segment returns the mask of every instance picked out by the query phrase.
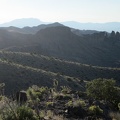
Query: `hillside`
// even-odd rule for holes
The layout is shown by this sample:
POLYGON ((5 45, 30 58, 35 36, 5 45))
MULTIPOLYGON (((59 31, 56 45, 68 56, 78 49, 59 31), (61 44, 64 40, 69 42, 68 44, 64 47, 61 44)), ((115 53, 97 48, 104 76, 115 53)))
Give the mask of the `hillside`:
POLYGON ((52 56, 68 60, 79 62, 84 64, 88 64, 97 66, 110 67, 120 67, 120 63, 119 61, 120 57, 119 53, 120 47, 120 43, 119 34, 118 32, 118 37, 117 39, 117 35, 113 37, 112 38, 112 34, 113 33, 109 34, 105 32, 101 32, 79 36, 73 33, 70 28, 63 26, 58 26, 56 27, 50 27, 43 29, 39 31, 34 35, 30 35, 32 36, 28 39, 25 39, 25 42, 29 43, 29 45, 24 43, 24 46, 14 47, 7 50, 13 51, 30 52, 32 52, 37 53, 49 56, 52 56))
POLYGON ((120 84, 119 78, 120 64, 120 57, 119 53, 120 49, 120 36, 119 32, 115 33, 114 31, 109 34, 106 32, 98 32, 90 33, 93 31, 81 31, 82 35, 77 35, 68 27, 66 27, 58 23, 54 23, 44 27, 35 34, 27 34, 18 32, 14 27, 14 32, 9 31, 7 27, 6 29, 2 28, 0 30, 0 66, 1 64, 0 71, 0 81, 6 83, 6 93, 8 94, 16 90, 25 89, 31 85, 35 84, 40 85, 46 86, 51 86, 53 79, 57 79, 60 83, 60 85, 67 85, 74 89, 80 89, 84 91, 84 88, 87 81, 98 78, 104 78, 109 79, 113 78, 117 80, 117 84, 120 84), (12 85, 16 86, 11 90, 12 85))
POLYGON ((1 51, 0 54, 0 63, 1 67, 0 72, 1 73, 0 78, 1 82, 5 82, 6 84, 6 92, 8 93, 16 91, 14 90, 24 89, 33 84, 35 84, 43 86, 52 86, 53 80, 53 79, 57 79, 59 81, 60 85, 67 85, 73 89, 79 89, 84 90, 85 85, 86 81, 87 81, 98 78, 104 78, 108 79, 115 78, 113 79, 117 80, 117 84, 120 84, 119 79, 119 75, 120 69, 116 68, 109 68, 93 66, 88 65, 59 59, 58 58, 50 57, 42 55, 30 53, 12 52, 1 51), (15 85, 13 89, 11 89, 12 85, 15 85), (82 80, 83 82, 80 81, 82 80))

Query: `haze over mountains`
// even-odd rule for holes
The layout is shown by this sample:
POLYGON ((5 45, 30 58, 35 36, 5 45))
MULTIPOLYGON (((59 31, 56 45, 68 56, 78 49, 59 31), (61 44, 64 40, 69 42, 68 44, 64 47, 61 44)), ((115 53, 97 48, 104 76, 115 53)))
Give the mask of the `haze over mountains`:
POLYGON ((21 28, 29 26, 30 27, 37 26, 41 24, 47 24, 47 22, 43 22, 38 19, 34 18, 23 18, 21 19, 16 19, 12 21, 1 24, 0 23, 0 27, 10 27, 8 26, 20 27, 21 28))
POLYGON ((35 84, 47 86, 51 86, 53 79, 57 79, 60 83, 60 85, 67 85, 72 88, 81 89, 83 90, 85 84, 79 84, 79 80, 91 80, 97 78, 112 78, 116 79, 119 85, 120 57, 119 53, 120 49, 120 33, 112 31, 111 33, 105 32, 101 32, 93 30, 80 30, 71 28, 64 25, 56 22, 51 24, 42 24, 37 26, 31 27, 26 27, 20 28, 12 26, 10 27, 1 27, 0 30, 0 81, 5 82, 8 89, 7 93, 9 93, 13 84, 18 86, 14 87, 15 91, 17 89, 26 88, 30 85, 35 84), (69 78, 71 79, 69 82, 69 78))
MULTIPOLYGON (((111 32, 112 30, 116 31, 120 31, 120 22, 115 22, 99 23, 82 23, 74 21, 64 21, 66 22, 61 22, 63 25, 77 29, 84 30, 91 30, 104 31, 111 32)), ((50 22, 45 22, 38 20, 40 19, 32 18, 24 18, 22 19, 17 19, 6 23, 0 24, 0 27, 7 27, 11 26, 18 27, 22 28, 27 26, 31 27, 36 26, 43 24, 50 24, 50 22)))

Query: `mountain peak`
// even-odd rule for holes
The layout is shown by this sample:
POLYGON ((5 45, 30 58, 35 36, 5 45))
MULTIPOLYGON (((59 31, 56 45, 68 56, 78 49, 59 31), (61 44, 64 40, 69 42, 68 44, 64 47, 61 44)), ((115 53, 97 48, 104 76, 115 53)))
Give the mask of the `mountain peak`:
POLYGON ((46 23, 39 20, 40 19, 32 18, 22 18, 20 19, 16 19, 6 23, 0 24, 0 27, 6 27, 13 26, 17 27, 22 28, 26 26, 32 27, 33 26, 37 26, 41 24, 46 24, 46 23))

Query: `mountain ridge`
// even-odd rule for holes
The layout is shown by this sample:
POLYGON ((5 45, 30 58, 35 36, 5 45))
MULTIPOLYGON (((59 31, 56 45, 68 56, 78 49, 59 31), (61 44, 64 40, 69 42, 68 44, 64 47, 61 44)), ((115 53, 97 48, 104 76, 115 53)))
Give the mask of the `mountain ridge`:
MULTIPOLYGON (((59 22, 62 24, 69 27, 81 30, 92 30, 101 31, 105 31, 110 32, 114 30, 115 31, 119 31, 120 33, 120 22, 113 22, 97 23, 92 23, 90 22, 84 23, 73 21, 67 21, 63 22, 59 22)), ((24 27, 30 27, 37 26, 43 24, 50 24, 55 22, 45 22, 38 20, 40 19, 32 18, 23 18, 21 19, 16 19, 12 21, 6 23, 0 24, 0 27, 9 27, 11 26, 23 28, 24 27)))
MULTIPOLYGON (((14 84, 14 90, 19 90, 23 88, 24 89, 33 84, 51 87, 54 79, 57 79, 61 85, 66 85, 74 89, 81 89, 81 83, 84 87, 86 82, 92 80, 92 79, 103 78, 109 79, 114 78, 117 82, 118 86, 120 84, 119 80, 120 62, 120 53, 119 55, 120 47, 120 33, 112 31, 111 33, 95 31, 78 31, 82 33, 79 35, 75 34, 76 30, 72 28, 62 25, 58 23, 42 26, 42 29, 38 29, 35 34, 28 34, 17 32, 15 32, 17 28, 13 27, 5 28, 7 29, 1 28, 0 31, 0 83, 5 82, 7 89, 6 93, 12 92, 14 84), (9 30, 14 30, 14 32, 9 30)), ((20 27, 19 30, 23 30, 20 27)))
POLYGON ((16 19, 9 22, 4 23, 0 24, 0 27, 8 27, 12 26, 21 28, 29 26, 30 27, 36 26, 42 24, 47 24, 47 22, 43 22, 36 18, 22 18, 20 19, 16 19))
POLYGON ((71 60, 87 64, 110 67, 115 67, 120 66, 119 59, 120 57, 118 53, 119 53, 120 47, 120 36, 119 32, 115 33, 113 32, 109 34, 106 33, 108 32, 98 32, 91 34, 85 34, 81 36, 76 35, 76 34, 71 31, 71 28, 64 26, 59 25, 61 26, 47 27, 44 29, 39 30, 36 34, 29 34, 15 33, 7 31, 4 33, 5 32, 0 32, 1 36, 1 43, 0 48, 3 49, 14 51, 30 52, 34 52, 39 53, 45 55, 63 58, 64 59, 71 60), (118 57, 113 57, 116 56, 118 57))

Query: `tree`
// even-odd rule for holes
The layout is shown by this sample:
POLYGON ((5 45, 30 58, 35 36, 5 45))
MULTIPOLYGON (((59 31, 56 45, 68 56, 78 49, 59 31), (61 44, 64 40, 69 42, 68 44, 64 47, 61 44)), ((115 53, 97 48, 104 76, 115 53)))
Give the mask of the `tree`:
POLYGON ((111 79, 104 79, 98 78, 100 79, 96 79, 87 83, 86 88, 87 95, 95 99, 108 101, 115 105, 119 105, 118 104, 120 100, 120 91, 115 85, 116 81, 115 83, 115 80, 111 79))

